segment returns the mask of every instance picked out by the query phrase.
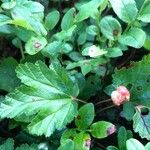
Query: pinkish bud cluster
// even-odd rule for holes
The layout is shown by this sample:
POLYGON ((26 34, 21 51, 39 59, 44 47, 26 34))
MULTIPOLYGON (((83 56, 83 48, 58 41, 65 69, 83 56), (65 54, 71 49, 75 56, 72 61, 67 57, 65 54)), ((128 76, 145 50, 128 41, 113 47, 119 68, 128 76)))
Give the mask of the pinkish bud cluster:
POLYGON ((111 98, 114 104, 114 105, 119 106, 125 102, 129 101, 130 97, 130 93, 126 87, 124 86, 120 86, 116 89, 118 90, 116 90, 111 93, 111 98))

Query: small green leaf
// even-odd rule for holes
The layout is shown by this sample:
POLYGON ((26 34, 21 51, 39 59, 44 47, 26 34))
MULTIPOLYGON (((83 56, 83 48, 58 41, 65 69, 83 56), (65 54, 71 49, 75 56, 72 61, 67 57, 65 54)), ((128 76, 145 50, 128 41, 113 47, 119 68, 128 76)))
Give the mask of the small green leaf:
POLYGON ((16 68, 18 64, 16 60, 12 58, 6 58, 8 59, 4 59, 4 60, 0 65, 0 89, 10 92, 14 90, 16 87, 20 85, 20 81, 17 77, 15 71, 16 68))
POLYGON ((85 105, 80 108, 79 111, 78 115, 75 120, 75 122, 76 126, 80 129, 87 129, 93 121, 94 119, 95 112, 94 111, 94 105, 91 103, 89 103, 85 105))
POLYGON ((150 142, 148 142, 145 146, 145 150, 150 150, 150 142))
POLYGON ((64 131, 61 137, 60 143, 62 144, 63 143, 67 140, 70 139, 70 140, 74 140, 75 136, 77 135, 77 131, 74 129, 68 129, 64 131))
POLYGON ((76 16, 76 21, 79 22, 80 22, 90 17, 95 17, 95 16, 98 12, 98 7, 102 4, 104 0, 92 0, 86 3, 81 6, 80 5, 79 11, 76 16))
POLYGON ((109 146, 108 145, 107 150, 119 150, 117 147, 113 146, 109 146))
POLYGON ((25 49, 28 54, 33 55, 34 55, 40 51, 46 46, 47 42, 47 41, 44 37, 38 36, 40 37, 31 37, 27 42, 25 45, 25 49))
POLYGON ((120 127, 118 133, 118 146, 120 150, 126 150, 126 144, 127 136, 127 132, 125 128, 126 127, 120 127))
POLYGON ((86 48, 82 51, 82 55, 85 56, 90 56, 91 58, 95 58, 103 55, 107 53, 107 51, 99 48, 98 46, 93 45, 91 46, 86 48))
POLYGON ((126 144, 127 150, 145 150, 144 146, 137 140, 132 138, 128 140, 127 140, 126 144))
POLYGON ((107 48, 106 50, 107 54, 106 52, 105 56, 112 58, 118 57, 123 55, 122 50, 118 47, 114 47, 112 48, 107 48))
POLYGON ((115 126, 111 123, 110 122, 102 121, 98 121, 100 122, 93 123, 91 126, 91 132, 92 136, 99 139, 107 137, 115 132, 116 130, 115 126))
POLYGON ((120 36, 119 41, 121 44, 122 44, 136 48, 141 48, 144 44, 146 37, 146 35, 144 31, 138 28, 132 27, 129 31, 120 36))
POLYGON ((105 64, 107 61, 107 59, 100 57, 102 58, 91 59, 83 60, 76 62, 68 64, 69 65, 65 68, 68 69, 73 69, 77 67, 81 67, 81 72, 82 70, 83 75, 85 75, 94 69, 94 67, 96 67, 101 64, 105 64))
POLYGON ((120 19, 127 23, 129 23, 136 19, 137 14, 138 10, 136 6, 136 4, 134 0, 118 0, 116 3, 116 0, 109 0, 111 4, 114 11, 120 19))
POLYGON ((98 29, 95 25, 91 25, 87 27, 86 30, 86 31, 89 35, 93 35, 93 36, 97 35, 98 29))
POLYGON ((0 26, 7 24, 11 21, 11 20, 12 19, 7 16, 3 14, 0 14, 0 26))
POLYGON ((68 10, 65 14, 62 20, 61 25, 61 29, 63 30, 67 30, 73 26, 74 22, 75 8, 72 8, 68 10))
POLYGON ((7 140, 3 142, 4 143, 0 145, 0 150, 13 150, 14 148, 14 140, 9 138, 8 140, 7 138, 7 140))
POLYGON ((138 19, 144 22, 149 23, 150 23, 150 1, 149 0, 145 0, 144 6, 143 6, 141 11, 140 12, 138 19))
POLYGON ((58 11, 56 10, 54 10, 48 14, 45 19, 45 25, 48 30, 52 30, 57 24, 60 18, 60 15, 58 11))
POLYGON ((74 150, 74 142, 71 140, 69 139, 67 140, 59 146, 58 150, 74 150))
POLYGON ((79 150, 77 149, 84 150, 89 150, 91 145, 91 139, 89 134, 82 132, 78 134, 77 134, 74 139, 75 146, 75 150, 79 150))
POLYGON ((4 9, 8 10, 11 9, 16 6, 16 1, 12 1, 10 2, 6 2, 2 3, 1 7, 4 9))
POLYGON ((111 40, 117 39, 115 38, 119 36, 120 36, 120 35, 122 31, 121 25, 120 24, 117 19, 116 19, 111 16, 105 16, 107 17, 103 17, 100 23, 101 32, 102 32, 105 37, 111 40))

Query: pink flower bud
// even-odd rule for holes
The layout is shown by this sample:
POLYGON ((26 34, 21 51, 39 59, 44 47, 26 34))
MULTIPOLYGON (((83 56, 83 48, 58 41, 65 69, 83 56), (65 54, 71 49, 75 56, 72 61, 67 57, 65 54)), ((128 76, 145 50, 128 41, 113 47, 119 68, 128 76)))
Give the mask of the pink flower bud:
POLYGON ((120 86, 116 89, 118 90, 113 91, 111 95, 111 98, 114 104, 114 105, 119 106, 124 103, 124 102, 129 101, 130 97, 130 93, 127 88, 123 86, 120 86))

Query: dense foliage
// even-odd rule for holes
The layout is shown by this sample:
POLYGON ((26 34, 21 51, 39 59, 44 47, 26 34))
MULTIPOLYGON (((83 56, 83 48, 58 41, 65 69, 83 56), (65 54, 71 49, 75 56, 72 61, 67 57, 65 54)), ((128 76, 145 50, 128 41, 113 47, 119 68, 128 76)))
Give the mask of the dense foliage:
POLYGON ((36 1, 26 0, 0 0, 0 55, 1 59, 0 64, 0 138, 0 150, 7 150, 90 150, 150 150, 150 53, 150 0, 63 0, 40 0, 36 1))

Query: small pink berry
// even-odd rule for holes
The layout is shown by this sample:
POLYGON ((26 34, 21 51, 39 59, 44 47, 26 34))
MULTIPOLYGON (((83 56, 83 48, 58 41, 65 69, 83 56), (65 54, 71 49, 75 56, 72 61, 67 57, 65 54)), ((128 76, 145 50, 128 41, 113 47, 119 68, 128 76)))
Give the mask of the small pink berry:
POLYGON ((118 90, 113 91, 111 95, 111 98, 114 104, 114 105, 119 106, 124 103, 124 102, 129 101, 130 97, 130 93, 126 87, 124 86, 120 86, 116 89, 118 90))

